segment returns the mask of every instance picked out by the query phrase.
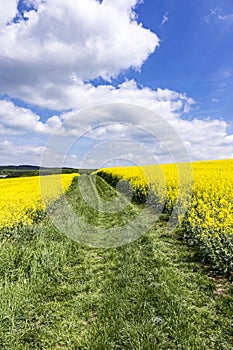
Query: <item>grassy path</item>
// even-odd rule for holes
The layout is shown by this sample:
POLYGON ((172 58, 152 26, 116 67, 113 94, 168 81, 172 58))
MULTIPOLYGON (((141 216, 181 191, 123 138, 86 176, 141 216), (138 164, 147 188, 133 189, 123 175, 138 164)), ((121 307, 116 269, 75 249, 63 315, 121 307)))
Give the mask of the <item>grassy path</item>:
MULTIPOLYGON (((195 259, 194 251, 184 246, 180 240, 165 231, 163 222, 156 223, 148 233, 133 243, 118 248, 102 249, 86 247, 71 240, 56 230, 47 218, 43 222, 32 228, 23 228, 13 233, 10 239, 2 234, 0 242, 0 349, 54 349, 101 349, 106 350, 117 349, 142 350, 171 349, 224 350, 233 349, 232 317, 233 313, 233 289, 224 279, 218 287, 215 281, 207 277, 195 259)), ((97 194, 91 178, 85 178, 83 188, 90 200, 97 201, 98 210, 89 206, 83 201, 76 180, 67 196, 69 202, 80 217, 93 226, 106 227, 118 226, 135 217, 139 209, 129 204, 121 213, 107 213, 100 210, 102 203, 96 194, 109 200, 117 196, 114 192, 102 179, 97 182, 97 194)))

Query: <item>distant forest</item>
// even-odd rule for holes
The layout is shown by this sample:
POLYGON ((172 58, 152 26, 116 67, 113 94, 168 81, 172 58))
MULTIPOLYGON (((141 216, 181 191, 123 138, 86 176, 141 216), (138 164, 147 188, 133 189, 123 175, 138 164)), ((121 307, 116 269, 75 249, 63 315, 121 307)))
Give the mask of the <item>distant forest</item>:
POLYGON ((61 168, 47 168, 38 166, 30 165, 17 165, 19 166, 12 165, 8 165, 6 166, 0 166, 0 178, 4 178, 23 177, 34 176, 45 175, 60 174, 61 172, 65 174, 67 174, 77 172, 80 174, 89 174, 98 169, 81 169, 65 167, 61 168))
POLYGON ((9 165, 5 166, 0 166, 0 177, 3 178, 23 177, 28 176, 48 175, 55 174, 64 173, 68 174, 71 173, 78 172, 78 169, 63 167, 62 169, 58 168, 43 168, 38 166, 26 165, 22 165, 16 166, 12 165, 9 165))

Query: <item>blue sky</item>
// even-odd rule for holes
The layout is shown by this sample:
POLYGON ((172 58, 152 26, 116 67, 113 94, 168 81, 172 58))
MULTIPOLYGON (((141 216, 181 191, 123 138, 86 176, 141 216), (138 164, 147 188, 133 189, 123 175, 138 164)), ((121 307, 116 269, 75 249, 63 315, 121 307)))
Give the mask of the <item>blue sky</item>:
MULTIPOLYGON (((132 142, 144 144, 151 150, 158 162, 169 161, 144 134, 136 133, 127 126, 119 131, 118 123, 130 123, 142 127, 146 130, 154 130, 153 117, 148 115, 148 120, 137 115, 123 118, 114 110, 115 115, 101 116, 97 117, 78 113, 86 109, 108 103, 127 103, 149 108, 163 117, 179 135, 192 160, 228 158, 233 157, 233 140, 231 124, 233 120, 233 101, 232 97, 233 79, 233 4, 231 0, 207 0, 203 1, 167 0, 156 1, 152 0, 104 0, 100 2, 93 0, 69 0, 65 2, 60 0, 9 0, 7 7, 5 1, 0 0, 0 25, 2 32, 0 39, 2 50, 0 54, 0 112, 1 164, 19 163, 39 164, 49 138, 58 130, 66 135, 79 137, 79 145, 68 152, 64 164, 72 166, 79 166, 84 156, 97 144, 117 138, 131 138, 132 142), (91 132, 80 138, 81 135, 94 126, 98 126, 95 134, 91 132), (112 123, 113 127, 100 126, 104 123, 112 123), (75 128, 70 122, 75 119, 75 128)), ((130 161, 135 157, 122 150, 118 156, 130 161)), ((140 158, 138 154, 134 162, 146 162, 142 153, 140 158)), ((92 158, 93 167, 101 165, 92 158)))
POLYGON ((211 115, 215 117, 222 117, 229 121, 232 120, 233 101, 232 97, 233 79, 232 75, 233 67, 233 41, 232 37, 233 27, 233 16, 223 19, 219 19, 219 16, 228 16, 233 14, 233 5, 232 1, 199 1, 172 0, 168 1, 145 1, 143 6, 138 7, 139 18, 145 26, 154 30, 159 36, 161 40, 161 45, 156 54, 152 55, 145 64, 140 75, 136 78, 140 83, 149 85, 154 88, 159 86, 165 88, 180 90, 185 92, 198 102, 199 108, 198 113, 202 115, 211 115), (167 22, 161 25, 161 17, 165 14, 167 18, 167 22), (215 12, 211 16, 211 11, 215 12))

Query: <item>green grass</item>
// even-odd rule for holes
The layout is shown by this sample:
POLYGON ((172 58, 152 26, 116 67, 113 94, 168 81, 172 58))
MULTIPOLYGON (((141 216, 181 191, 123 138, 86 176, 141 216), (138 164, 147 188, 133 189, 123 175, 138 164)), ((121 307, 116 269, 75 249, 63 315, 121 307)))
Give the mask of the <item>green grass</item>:
MULTIPOLYGON (((42 222, 32 227, 19 228, 9 235, 1 234, 0 242, 0 349, 54 349, 107 349, 144 349, 170 349, 225 350, 233 349, 232 317, 233 313, 233 287, 227 280, 208 277, 203 267, 196 261, 195 250, 187 247, 172 233, 165 230, 166 222, 156 222, 149 232, 131 244, 116 248, 91 248, 71 240, 59 232, 46 217, 42 222)), ((94 226, 105 228, 121 225, 135 217, 142 208, 129 204, 121 212, 106 214, 87 205, 82 199, 76 179, 67 195, 67 199, 79 216, 94 226)), ((99 179, 97 188, 99 195, 107 200, 117 197, 115 192, 103 180, 99 179)))

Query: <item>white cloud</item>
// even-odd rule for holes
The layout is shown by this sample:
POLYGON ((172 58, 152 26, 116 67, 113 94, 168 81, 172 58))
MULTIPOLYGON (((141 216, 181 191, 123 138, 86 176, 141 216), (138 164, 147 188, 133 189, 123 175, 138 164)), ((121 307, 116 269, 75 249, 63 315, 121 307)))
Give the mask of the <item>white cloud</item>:
POLYGON ((21 20, 17 23, 13 23, 2 28, 0 34, 0 43, 1 47, 0 58, 0 81, 1 91, 15 97, 25 98, 32 103, 38 101, 45 106, 47 101, 59 101, 63 89, 71 91, 76 82, 81 82, 99 77, 109 80, 130 67, 139 68, 160 43, 157 36, 136 21, 133 8, 139 2, 135 0, 106 0, 101 3, 95 0, 57 0, 35 1, 29 0, 37 6, 37 11, 31 10, 24 14, 28 21, 21 20), (48 96, 46 100, 43 96, 48 96))
MULTIPOLYGON (((181 93, 167 89, 161 89, 153 90, 147 87, 139 88, 134 80, 130 80, 121 84, 116 88, 110 85, 102 85, 95 88, 92 86, 83 86, 83 90, 80 88, 78 95, 80 97, 76 104, 76 108, 79 110, 84 109, 88 106, 93 106, 108 103, 128 103, 146 107, 166 117, 167 120, 173 119, 176 115, 180 115, 184 110, 188 110, 194 102, 192 99, 181 93)), ((67 113, 63 117, 72 116, 76 111, 67 113)), ((139 124, 144 122, 145 116, 141 117, 139 124)), ((104 121, 105 116, 101 114, 100 119, 104 121)), ((112 114, 113 121, 117 121, 116 118, 112 114)))
POLYGON ((136 5, 141 3, 144 0, 137 1, 139 0, 105 0, 105 3, 111 6, 113 6, 117 8, 122 11, 130 11, 131 13, 131 9, 135 7, 136 5))
POLYGON ((128 80, 116 87, 112 85, 99 85, 95 87, 91 84, 78 83, 71 86, 62 85, 55 88, 49 87, 44 89, 40 95, 35 96, 33 90, 29 89, 25 90, 24 100, 29 101, 33 99, 35 104, 40 105, 44 105, 52 109, 69 109, 72 107, 78 110, 100 104, 106 103, 117 102, 136 103, 136 104, 148 106, 148 99, 151 107, 158 109, 158 113, 167 113, 169 118, 170 109, 174 111, 183 107, 187 111, 193 100, 185 95, 168 89, 162 89, 152 90, 146 87, 139 88, 134 80, 128 80), (170 105, 168 109, 168 104, 170 105))
POLYGON ((0 0, 0 27, 9 22, 14 18, 17 12, 17 8, 18 0, 0 0))
MULTIPOLYGON (((159 148, 157 138, 152 134, 166 136, 168 145, 178 153, 180 149, 179 145, 174 144, 172 134, 166 134, 168 130, 159 129, 160 125, 151 110, 162 116, 175 132, 180 136, 182 143, 187 149, 192 159, 214 159, 231 157, 233 144, 233 135, 228 134, 228 125, 225 121, 217 119, 202 119, 192 118, 188 120, 182 118, 183 111, 190 109, 194 101, 185 95, 175 91, 164 89, 153 90, 147 87, 141 88, 133 81, 127 81, 116 88, 110 86, 88 87, 84 86, 80 91, 80 97, 74 110, 63 114, 59 117, 55 115, 43 123, 40 118, 28 109, 15 106, 11 101, 0 101, 0 132, 4 130, 6 135, 11 135, 11 147, 7 148, 8 152, 1 153, 1 163, 4 163, 4 154, 16 160, 19 153, 15 153, 13 143, 17 150, 22 150, 20 158, 24 163, 28 163, 27 159, 34 159, 34 163, 38 163, 39 159, 38 152, 43 148, 49 136, 65 121, 65 125, 59 132, 61 144, 55 149, 59 160, 59 148, 64 144, 75 141, 81 135, 87 131, 87 135, 81 137, 81 141, 87 139, 89 147, 97 143, 115 139, 130 140, 146 145, 152 152, 157 160, 166 161, 167 155, 163 148, 159 148), (148 109, 148 113, 142 113, 140 107, 131 110, 131 106, 143 106, 148 109), (85 110, 85 106, 95 106, 97 101, 104 106, 85 110), (128 103, 128 108, 115 102, 128 103), (29 157, 29 153, 33 148, 37 153, 32 151, 29 157), (65 140, 62 135, 68 136, 65 140), (109 107, 106 103, 112 103, 109 107)), ((78 166, 80 159, 80 153, 84 154, 88 151, 81 145, 76 151, 70 150, 70 156, 66 160, 66 165, 78 166)), ((6 141, 3 131, 1 140, 6 141)), ((123 148, 122 155, 129 153, 123 148)), ((147 162, 146 156, 143 161, 147 162)))
POLYGON ((226 20, 233 20, 233 14, 229 14, 223 15, 218 14, 218 16, 217 16, 219 20, 225 21, 226 20))
POLYGON ((18 144, 17 143, 2 139, 0 143, 1 160, 1 164, 7 165, 12 164, 33 164, 37 165, 41 163, 40 162, 41 156, 46 147, 37 145, 18 144))
POLYGON ((219 20, 220 21, 229 21, 233 20, 233 13, 226 14, 222 15, 221 12, 222 12, 221 8, 213 8, 215 9, 211 9, 209 14, 206 17, 205 15, 205 19, 208 23, 211 17, 213 17, 219 20))
MULTIPOLYGON (((131 67, 139 70, 144 62, 159 44, 158 36, 138 23, 134 8, 141 2, 137 0, 105 0, 101 2, 94 0, 24 0, 26 4, 37 9, 25 12, 26 22, 22 18, 18 23, 10 22, 17 12, 17 1, 10 0, 6 3, 0 0, 0 93, 6 93, 30 103, 57 110, 66 109, 72 110, 59 116, 54 115, 45 122, 29 109, 15 106, 11 101, 0 100, 0 135, 1 163, 40 163, 40 158, 49 137, 66 120, 66 128, 60 128, 61 142, 65 141, 63 135, 68 135, 75 140, 77 136, 102 123, 111 123, 94 130, 87 135, 91 144, 108 139, 130 139, 144 144, 153 152, 158 160, 164 161, 165 152, 148 133, 155 130, 156 121, 152 112, 141 114, 140 109, 132 114, 129 108, 123 109, 118 105, 109 105, 109 110, 98 108, 85 114, 85 118, 81 118, 78 113, 84 109, 98 105, 113 103, 126 103, 145 107, 161 115, 180 136, 193 159, 226 158, 232 156, 233 135, 228 134, 228 126, 226 122, 216 119, 197 119, 183 120, 182 114, 191 110, 194 101, 183 93, 166 89, 153 90, 147 87, 141 87, 133 80, 126 81, 116 87, 111 84, 111 79, 131 67), (108 81, 108 85, 91 85, 90 80, 100 77, 108 81)), ((213 16, 220 20, 231 19, 231 15, 221 14, 221 9, 212 9, 206 20, 213 16)), ((71 151, 67 158, 68 164, 77 166, 81 154, 71 151)), ((172 138, 167 135, 170 146, 179 151, 179 145, 172 144, 172 138)), ((133 157, 132 151, 123 149, 121 155, 133 157)), ((167 12, 163 17, 162 26, 169 20, 167 12)), ((59 144, 55 158, 59 159, 59 144)), ((161 128, 160 133, 167 132, 161 128)), ((83 147, 82 152, 88 151, 83 147)), ((142 160, 147 161, 139 154, 142 160)))
POLYGON ((163 18, 161 22, 161 26, 162 26, 167 23, 169 19, 167 11, 163 16, 163 18))
POLYGON ((185 120, 179 119, 174 121, 173 125, 180 135, 182 140, 186 142, 186 147, 192 159, 196 160, 209 159, 217 159, 230 158, 232 153, 233 141, 233 135, 228 135, 228 131, 229 125, 225 121, 217 119, 205 118, 207 119, 199 119, 195 118, 191 120, 185 120))
POLYGON ((220 8, 216 8, 214 9, 210 9, 210 10, 209 14, 205 16, 205 21, 208 23, 210 19, 210 18, 214 16, 214 17, 218 16, 219 12, 221 11, 220 8))
POLYGON ((5 100, 0 100, 0 135, 14 135, 21 134, 23 135, 29 132, 32 132, 40 134, 49 134, 55 131, 61 124, 60 118, 56 116, 49 118, 46 123, 42 123, 39 116, 34 114, 30 109, 15 106, 13 102, 5 100))

